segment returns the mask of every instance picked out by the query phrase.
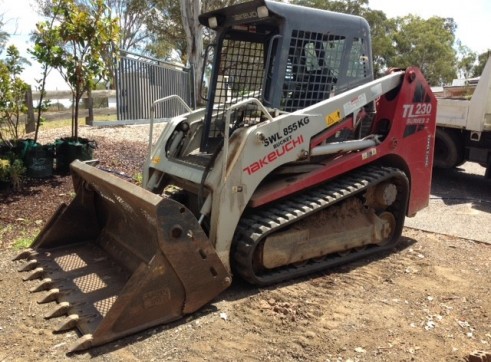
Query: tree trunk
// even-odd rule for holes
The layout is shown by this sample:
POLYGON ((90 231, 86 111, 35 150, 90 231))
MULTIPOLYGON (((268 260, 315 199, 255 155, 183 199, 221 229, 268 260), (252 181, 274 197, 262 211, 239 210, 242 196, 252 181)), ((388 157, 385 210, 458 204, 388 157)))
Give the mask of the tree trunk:
POLYGON ((79 106, 80 98, 77 94, 77 96, 75 104, 74 123, 73 130, 73 137, 76 139, 78 139, 78 124, 79 106))
POLYGON ((25 126, 26 132, 26 133, 30 133, 36 131, 35 137, 35 141, 37 141, 37 130, 36 123, 34 117, 32 90, 29 86, 26 92, 25 99, 27 107, 27 121, 25 126))
POLYGON ((200 87, 199 83, 201 78, 200 76, 203 64, 203 58, 202 54, 203 48, 203 42, 202 27, 199 22, 198 18, 201 8, 201 0, 180 0, 181 14, 184 29, 186 34, 187 44, 188 63, 194 70, 194 93, 195 105, 199 99, 198 95, 200 87))
POLYGON ((86 118, 86 125, 93 125, 94 118, 93 103, 92 90, 90 87, 87 91, 87 101, 88 115, 86 118))

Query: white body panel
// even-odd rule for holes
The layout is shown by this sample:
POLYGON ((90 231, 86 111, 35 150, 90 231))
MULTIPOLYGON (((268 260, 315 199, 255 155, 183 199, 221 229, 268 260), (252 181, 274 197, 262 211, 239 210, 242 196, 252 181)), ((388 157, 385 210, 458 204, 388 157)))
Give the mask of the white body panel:
POLYGON ((457 128, 474 132, 482 132, 491 131, 491 56, 487 62, 476 88, 470 100, 446 98, 438 98, 437 121, 437 126, 446 127, 457 128))
MULTIPOLYGON (((353 112, 358 112, 362 107, 395 88, 401 83, 404 72, 396 72, 363 85, 296 112, 280 115, 272 120, 265 121, 253 126, 237 130, 220 152, 214 165, 207 175, 204 184, 211 197, 210 232, 210 239, 214 245, 217 253, 226 268, 230 269, 229 252, 235 229, 242 213, 255 190, 262 180, 278 167, 284 164, 305 158, 310 152, 310 140, 312 136, 326 129, 329 115, 336 114, 339 121, 353 112)), ((164 140, 168 139, 179 123, 185 119, 192 124, 197 117, 192 113, 171 120, 162 134, 157 145, 153 148, 145 168, 151 167, 195 185, 200 184, 204 174, 204 169, 166 156, 164 140)))

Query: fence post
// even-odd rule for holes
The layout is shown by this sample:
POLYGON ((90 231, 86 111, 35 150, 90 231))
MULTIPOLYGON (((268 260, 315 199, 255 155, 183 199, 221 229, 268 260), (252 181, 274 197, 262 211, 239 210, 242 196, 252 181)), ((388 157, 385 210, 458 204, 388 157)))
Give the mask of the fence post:
POLYGON ((27 107, 27 118, 25 126, 25 129, 26 133, 30 133, 35 131, 36 127, 34 115, 33 104, 33 100, 32 91, 31 87, 28 87, 28 88, 25 95, 25 100, 27 107))

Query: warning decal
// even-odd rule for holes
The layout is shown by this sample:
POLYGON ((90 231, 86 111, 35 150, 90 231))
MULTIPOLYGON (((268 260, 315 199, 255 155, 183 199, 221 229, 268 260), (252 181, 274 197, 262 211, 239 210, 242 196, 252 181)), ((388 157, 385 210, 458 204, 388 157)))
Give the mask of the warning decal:
POLYGON ((330 126, 336 123, 341 119, 341 115, 340 110, 337 110, 333 112, 325 117, 325 123, 328 125, 326 126, 330 126))

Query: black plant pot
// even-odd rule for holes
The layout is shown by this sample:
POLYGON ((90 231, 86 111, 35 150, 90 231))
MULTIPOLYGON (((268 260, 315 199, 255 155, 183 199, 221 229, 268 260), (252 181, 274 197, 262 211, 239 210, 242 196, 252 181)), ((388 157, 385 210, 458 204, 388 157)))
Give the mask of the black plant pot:
POLYGON ((54 145, 49 144, 47 145, 41 145, 37 143, 32 143, 27 149, 23 157, 25 168, 26 166, 26 176, 34 178, 47 178, 53 176, 54 150, 54 145))
POLYGON ((0 155, 2 158, 10 160, 11 164, 16 159, 21 159, 26 169, 26 176, 34 178, 42 178, 51 177, 53 173, 53 162, 54 158, 53 145, 42 145, 31 139, 21 139, 12 141, 8 144, 0 144, 0 155))
POLYGON ((74 138, 68 137, 66 138, 62 138, 55 140, 55 170, 60 173, 65 173, 69 172, 70 163, 77 159, 81 161, 84 161, 93 159, 93 152, 96 147, 96 142, 85 138, 74 138))

